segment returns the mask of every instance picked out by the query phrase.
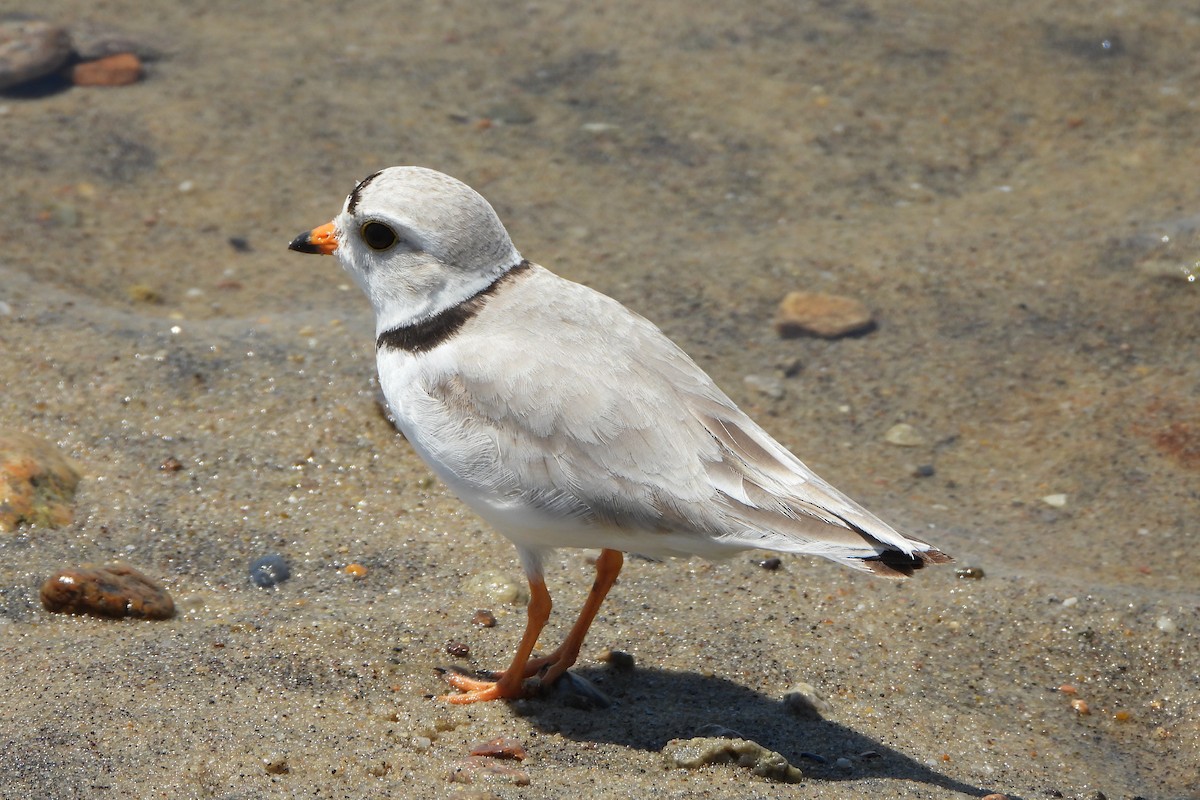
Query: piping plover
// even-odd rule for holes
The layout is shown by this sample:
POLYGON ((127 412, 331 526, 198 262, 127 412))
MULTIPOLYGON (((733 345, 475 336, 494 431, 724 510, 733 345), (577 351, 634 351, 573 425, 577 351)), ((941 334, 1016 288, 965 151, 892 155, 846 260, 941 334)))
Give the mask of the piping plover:
POLYGON ((521 256, 490 204, 470 187, 446 175, 420 167, 390 167, 357 184, 334 221, 297 236, 289 248, 305 253, 334 254, 374 305, 379 381, 397 424, 424 461, 463 501, 516 545, 530 588, 527 625, 511 666, 491 682, 447 672, 446 681, 463 692, 444 699, 458 703, 523 696, 525 679, 539 675, 544 686, 556 680, 575 662, 585 635, 622 566, 624 554, 720 558, 748 548, 816 555, 895 579, 950 557, 924 542, 901 534, 820 478, 741 411, 704 371, 654 325, 605 295, 557 276, 521 256), (558 547, 599 548, 594 586, 564 643, 546 657, 531 657, 552 605, 542 574, 546 553, 558 547))

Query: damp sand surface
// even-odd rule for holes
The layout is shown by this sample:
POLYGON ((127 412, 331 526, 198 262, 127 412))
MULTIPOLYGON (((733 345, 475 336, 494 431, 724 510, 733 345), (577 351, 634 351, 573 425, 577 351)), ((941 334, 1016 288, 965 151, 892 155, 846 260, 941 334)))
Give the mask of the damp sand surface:
MULTIPOLYGON (((157 52, 140 84, 0 96, 0 203, 8 225, 0 265, 0 426, 53 441, 83 472, 70 526, 0 534, 0 797, 947 797, 1190 798, 1200 796, 1200 568, 1196 559, 1200 474, 1200 286, 1185 277, 1200 257, 1198 16, 1192 3, 1046 5, 1041 3, 513 4, 158 4, 46 2, 20 9, 66 24, 114 25, 157 52), (331 218, 356 180, 385 165, 433 166, 471 183, 494 203, 524 255, 611 295, 659 323, 754 417, 824 476, 897 526, 936 543, 958 560, 899 585, 793 556, 769 571, 752 552, 722 564, 630 561, 591 633, 576 671, 616 700, 609 709, 584 711, 557 697, 459 707, 437 701, 439 664, 486 670, 506 665, 525 621, 515 552, 433 478, 379 411, 368 306, 332 261, 287 252, 292 236, 331 218), (177 604, 170 621, 110 620, 49 614, 37 599, 41 582, 65 566, 122 561, 164 584, 177 604), (780 753, 808 775, 800 784, 780 785, 731 765, 667 769, 662 748, 716 726, 780 753), (781 339, 770 324, 779 300, 793 289, 855 297, 873 310, 875 330, 842 340, 781 339), (490 777, 462 764, 474 745, 500 735, 519 741, 529 758, 490 777), (250 581, 249 563, 273 552, 287 560, 292 577, 268 590, 250 581), (827 699, 824 717, 796 715, 780 698, 803 681, 827 699), (616 670, 600 659, 608 647, 633 655, 633 670, 616 670), (954 566, 981 568, 982 580, 957 579, 954 566), (886 439, 903 422, 907 447, 886 439)), ((556 610, 543 645, 562 637, 591 580, 590 553, 560 550, 547 564, 556 610)))

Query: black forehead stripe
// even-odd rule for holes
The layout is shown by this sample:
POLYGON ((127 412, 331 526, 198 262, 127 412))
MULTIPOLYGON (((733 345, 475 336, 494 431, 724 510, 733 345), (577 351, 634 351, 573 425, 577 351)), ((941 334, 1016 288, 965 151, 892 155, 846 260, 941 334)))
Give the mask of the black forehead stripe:
POLYGON ((527 272, 531 266, 530 261, 522 260, 478 293, 456 305, 440 312, 429 318, 410 325, 395 327, 380 334, 377 339, 377 348, 397 349, 412 353, 426 352, 446 341, 456 333, 486 305, 488 299, 497 293, 501 288, 527 272))
POLYGON ((347 213, 354 213, 355 209, 361 198, 361 193, 364 188, 384 171, 380 170, 368 176, 359 182, 348 198, 347 209, 347 213))

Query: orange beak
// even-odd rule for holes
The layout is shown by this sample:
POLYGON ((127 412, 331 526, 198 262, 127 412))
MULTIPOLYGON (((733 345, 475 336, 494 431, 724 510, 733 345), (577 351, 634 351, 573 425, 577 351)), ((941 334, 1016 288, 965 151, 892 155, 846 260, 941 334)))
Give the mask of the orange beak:
POLYGON ((334 223, 331 222, 299 235, 289 244, 289 249, 303 253, 329 255, 337 249, 338 244, 335 232, 334 223))

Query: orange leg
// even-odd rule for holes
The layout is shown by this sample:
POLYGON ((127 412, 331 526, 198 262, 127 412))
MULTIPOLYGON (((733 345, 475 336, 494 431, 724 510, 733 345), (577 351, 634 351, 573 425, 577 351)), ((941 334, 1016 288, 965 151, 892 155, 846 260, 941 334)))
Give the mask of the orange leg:
POLYGON ((496 699, 514 699, 524 696, 523 682, 526 677, 526 667, 539 636, 550 614, 552 602, 542 578, 530 576, 529 583, 531 596, 527 609, 527 624, 516 654, 509 668, 503 672, 495 682, 479 681, 458 673, 450 672, 444 675, 445 680, 456 688, 463 690, 464 694, 443 696, 439 699, 454 703, 463 704, 496 699))
POLYGON ((623 565, 623 554, 619 551, 606 549, 601 551, 596 563, 596 578, 578 618, 564 641, 548 658, 554 660, 546 662, 550 667, 541 679, 542 685, 549 686, 576 662, 582 644, 607 594, 615 582, 623 565))
POLYGON ((552 654, 531 660, 530 656, 537 639, 550 613, 551 601, 544 583, 540 578, 530 579, 531 597, 528 609, 528 623, 516 655, 510 667, 494 682, 479 681, 457 673, 448 673, 443 677, 453 686, 463 690, 465 694, 448 696, 441 698, 453 703, 469 703, 483 700, 509 699, 523 696, 523 681, 547 669, 541 680, 542 685, 549 686, 574 664, 587 633, 607 594, 615 582, 623 565, 623 555, 619 551, 604 549, 596 561, 596 578, 578 618, 563 643, 552 654))

